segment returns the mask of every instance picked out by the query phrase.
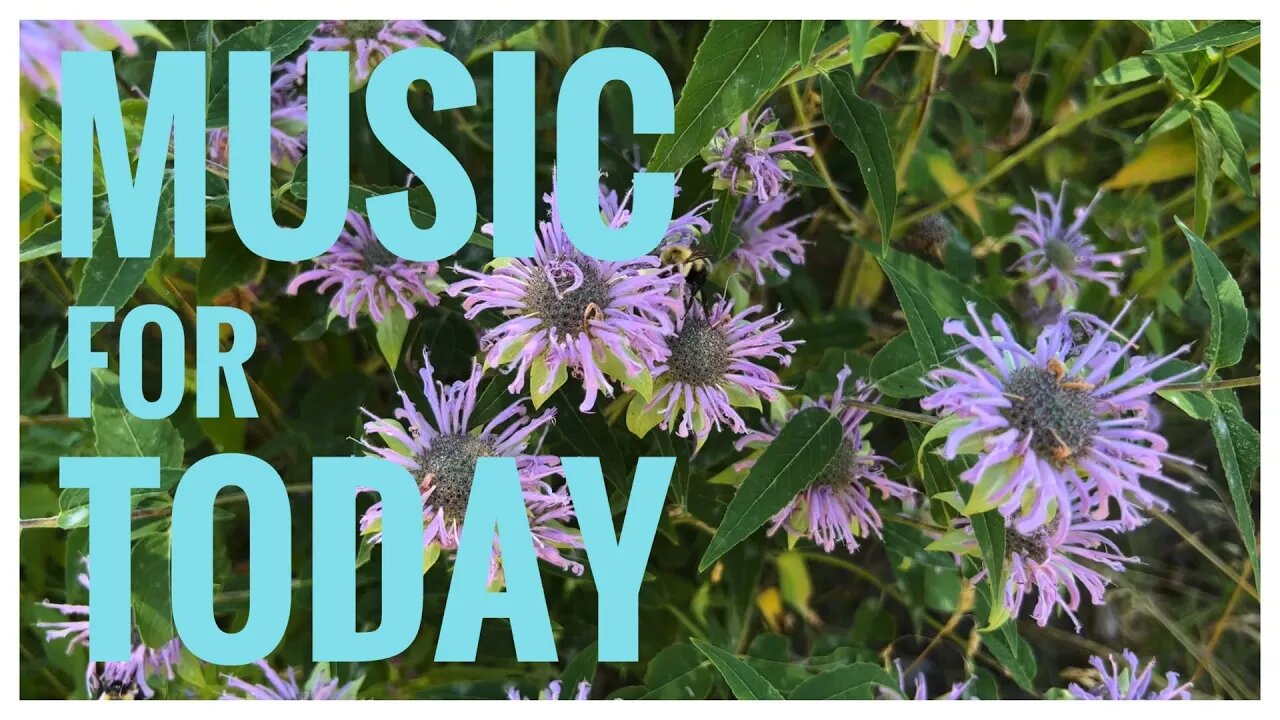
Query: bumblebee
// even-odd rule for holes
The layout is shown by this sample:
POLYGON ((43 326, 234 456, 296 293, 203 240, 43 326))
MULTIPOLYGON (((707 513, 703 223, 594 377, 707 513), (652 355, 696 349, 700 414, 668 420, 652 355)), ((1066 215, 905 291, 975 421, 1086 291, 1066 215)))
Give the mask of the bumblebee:
POLYGON ((142 700, 147 698, 136 681, 131 679, 129 681, 113 680, 106 683, 98 688, 95 694, 96 700, 142 700))
POLYGON ((674 267, 685 279, 688 292, 688 299, 691 303, 695 296, 700 296, 701 291, 709 276, 713 267, 710 255, 696 246, 672 245, 662 249, 659 258, 662 265, 668 267, 674 267))

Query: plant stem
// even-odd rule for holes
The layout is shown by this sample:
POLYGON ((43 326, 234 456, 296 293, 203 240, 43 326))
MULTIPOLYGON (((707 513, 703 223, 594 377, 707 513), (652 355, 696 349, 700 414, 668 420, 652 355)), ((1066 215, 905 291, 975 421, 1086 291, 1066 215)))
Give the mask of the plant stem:
MULTIPOLYGON (((19 530, 36 529, 50 529, 58 527, 58 516, 19 519, 19 530)), ((172 505, 161 508, 145 510, 135 510, 131 515, 131 520, 146 519, 152 519, 169 515, 172 511, 172 505)), ((220 495, 215 500, 213 505, 222 505, 233 504, 248 499, 242 491, 220 495)), ((310 482, 289 484, 285 485, 286 493, 291 494, 309 492, 312 487, 310 482)))

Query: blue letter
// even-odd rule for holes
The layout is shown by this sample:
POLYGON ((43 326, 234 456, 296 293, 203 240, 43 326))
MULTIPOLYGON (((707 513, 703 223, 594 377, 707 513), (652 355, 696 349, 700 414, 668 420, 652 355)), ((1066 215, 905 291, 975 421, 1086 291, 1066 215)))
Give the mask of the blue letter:
POLYGON ((158 488, 160 484, 160 460, 154 457, 63 457, 59 461, 60 488, 82 488, 88 490, 89 534, 89 568, 91 583, 89 607, 90 640, 89 661, 126 662, 132 653, 132 612, 130 606, 131 574, 130 543, 131 525, 130 488, 158 488))
POLYGON ((603 223, 599 203, 599 96, 605 84, 618 79, 631 88, 634 133, 669 133, 674 131, 674 105, 670 83, 658 62, 641 51, 625 48, 596 49, 575 61, 566 75, 560 91, 557 120, 557 196, 561 220, 570 239, 578 249, 598 259, 609 261, 631 260, 651 252, 665 236, 673 213, 675 177, 673 173, 639 173, 634 176, 634 190, 630 216, 625 228, 609 228, 603 223))
POLYGON ((192 465, 179 483, 172 509, 172 609, 175 626, 184 644, 200 659, 216 665, 240 665, 260 660, 274 650, 287 627, 291 598, 291 520, 289 499, 278 474, 263 460, 243 454, 210 455, 192 465), (213 614, 213 529, 212 506, 217 494, 226 486, 238 486, 246 496, 250 516, 249 615, 241 631, 227 634, 218 626, 213 614))
POLYGON ((470 238, 476 223, 476 198, 469 177, 453 155, 423 128, 410 112, 406 98, 410 83, 420 79, 430 81, 435 111, 471 106, 476 103, 475 86, 464 65, 449 53, 437 48, 419 47, 396 51, 374 69, 367 86, 366 105, 370 127, 379 141, 427 185, 433 199, 437 218, 430 229, 419 228, 409 215, 409 194, 407 190, 368 199, 366 205, 370 222, 376 236, 389 251, 406 260, 422 262, 440 260, 457 252, 470 238))
POLYGON ((153 247, 159 202, 172 133, 175 195, 174 220, 175 256, 203 258, 205 254, 205 53, 165 51, 156 55, 142 138, 137 154, 137 175, 133 175, 124 130, 117 82, 111 52, 64 52, 62 132, 63 256, 79 258, 92 256, 94 125, 98 130, 98 142, 118 256, 147 258, 161 250, 153 247))
POLYGON ((349 193, 349 124, 348 61, 346 52, 308 52, 307 57, 307 139, 309 147, 318 150, 307 154, 307 208, 301 227, 280 228, 272 214, 270 138, 271 132, 271 54, 264 51, 234 51, 230 53, 229 139, 228 182, 233 222, 246 247, 261 257, 286 263, 310 259, 328 250, 338 238, 346 222, 349 193))
POLYGON ((251 316, 239 308, 220 306, 201 306, 197 310, 196 361, 196 416, 202 418, 216 418, 221 416, 219 385, 220 374, 224 376, 234 416, 238 418, 254 418, 258 417, 243 366, 253 354, 257 343, 256 327, 251 316), (220 329, 222 324, 231 325, 231 347, 225 352, 220 351, 220 329))
POLYGON ((528 514, 514 458, 489 456, 478 460, 451 580, 435 658, 435 662, 474 662, 483 618, 510 618, 518 662, 555 662, 557 655, 528 522, 528 514), (495 522, 507 592, 487 592, 495 522))
POLYGON ((371 457, 314 458, 313 463, 313 609, 312 652, 314 661, 363 662, 380 660, 399 654, 411 644, 418 632, 422 614, 423 529, 420 488, 408 471, 388 461, 371 457), (382 504, 382 601, 381 624, 377 630, 359 633, 356 628, 355 554, 351 529, 357 491, 363 487, 378 493, 382 504))
POLYGON ((620 537, 615 534, 599 458, 563 457, 562 462, 598 595, 599 659, 603 661, 632 662, 638 660, 638 595, 675 461, 672 457, 640 457, 620 537))
POLYGON ((494 54, 493 87, 493 200, 493 253, 495 257, 533 257, 535 253, 534 237, 536 193, 534 183, 535 150, 534 139, 535 87, 534 52, 498 52, 494 54))
POLYGON ((108 367, 107 353, 92 350, 91 339, 93 334, 92 323, 113 322, 115 309, 107 306, 85 306, 71 305, 68 310, 68 412, 71 417, 82 418, 90 417, 91 393, 91 370, 108 367))
POLYGON ((120 392, 126 410, 139 418, 154 420, 168 417, 178 409, 184 393, 185 359, 184 348, 184 329, 175 312, 164 305, 148 304, 139 306, 128 313, 123 321, 119 340, 120 376, 120 392), (161 389, 159 397, 154 401, 148 400, 142 390, 142 364, 143 330, 149 322, 157 325, 161 340, 161 389))

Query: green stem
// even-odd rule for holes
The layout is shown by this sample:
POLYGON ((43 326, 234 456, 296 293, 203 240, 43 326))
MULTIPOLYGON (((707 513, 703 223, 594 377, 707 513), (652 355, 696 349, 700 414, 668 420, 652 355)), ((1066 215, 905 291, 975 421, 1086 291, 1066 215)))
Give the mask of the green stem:
MULTIPOLYGON (((58 527, 58 516, 19 519, 19 530, 36 529, 50 529, 58 527)), ((135 510, 131 515, 131 520, 150 519, 168 516, 172 511, 172 505, 161 508, 145 510, 135 510)), ((223 494, 214 500, 214 505, 220 505, 232 504, 246 500, 247 496, 242 492, 223 494)), ((307 492, 311 490, 312 485, 308 482, 285 485, 286 493, 291 494, 307 492)))
POLYGON ((1250 376, 1248 377, 1210 381, 1202 381, 1171 384, 1161 388, 1161 392, 1207 392, 1211 391, 1260 386, 1261 376, 1250 376))

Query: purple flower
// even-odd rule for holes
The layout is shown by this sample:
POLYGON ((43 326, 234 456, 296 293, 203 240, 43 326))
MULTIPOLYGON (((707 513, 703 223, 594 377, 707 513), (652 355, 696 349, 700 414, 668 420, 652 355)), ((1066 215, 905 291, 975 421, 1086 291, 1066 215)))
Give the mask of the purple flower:
MULTIPOLYGON (((789 418, 801 409, 817 406, 827 409, 837 416, 843 426, 844 438, 835 458, 810 485, 799 493, 773 517, 768 533, 772 537, 780 528, 785 530, 792 545, 800 536, 806 536, 829 553, 841 542, 850 554, 858 548, 858 538, 866 538, 872 533, 879 535, 883 522, 871 499, 872 490, 878 490, 882 498, 906 498, 914 492, 911 488, 888 479, 881 465, 888 459, 874 454, 866 438, 871 426, 866 422, 867 410, 844 405, 845 384, 852 371, 846 366, 837 375, 837 386, 832 396, 814 401, 807 399, 800 406, 789 411, 785 417, 789 418)), ((738 440, 737 447, 764 447, 776 437, 781 428, 780 424, 748 434, 738 440)), ((855 398, 865 402, 874 402, 879 395, 860 379, 855 386, 855 398)), ((755 463, 754 457, 736 466, 735 470, 745 470, 755 463)))
POLYGON ((341 685, 338 679, 329 677, 327 672, 315 672, 310 680, 303 686, 299 686, 294 669, 289 667, 286 672, 287 677, 281 677, 264 659, 254 663, 263 670, 267 683, 253 684, 229 674, 223 674, 228 686, 220 698, 224 700, 334 700, 355 699, 356 682, 341 685))
MULTIPOLYGON (((271 92, 270 155, 272 166, 296 165, 301 159, 306 149, 307 102, 302 91, 302 62, 283 62, 275 68, 271 92)), ((208 134, 208 162, 227 169, 229 158, 229 133, 227 127, 209 129, 208 134)))
POLYGON ((1068 691, 1075 699, 1086 700, 1190 700, 1191 682, 1179 685, 1179 675, 1173 672, 1166 673, 1166 687, 1162 691, 1150 690, 1155 663, 1154 658, 1140 669, 1137 655, 1125 649, 1123 656, 1128 668, 1120 669, 1113 656, 1108 656, 1109 668, 1100 656, 1092 656, 1089 663, 1099 673, 1100 681, 1087 691, 1075 682, 1070 685, 1068 691))
MULTIPOLYGON (((509 390, 520 393, 528 376, 532 376, 531 392, 538 406, 563 383, 570 371, 583 382, 585 397, 580 410, 590 412, 600 393, 612 397, 611 377, 625 384, 650 375, 650 368, 667 356, 663 337, 673 330, 673 316, 682 306, 677 296, 684 279, 661 271, 658 257, 646 256, 624 262, 603 262, 577 251, 570 242, 561 224, 554 190, 544 198, 550 207, 550 218, 539 223, 534 258, 500 258, 490 263, 490 273, 455 268, 467 277, 449 287, 450 296, 464 295, 463 307, 469 320, 485 310, 499 310, 506 319, 480 338, 486 366, 516 371, 509 390)), ((626 198, 619 202, 611 193, 600 195, 606 221, 615 228, 627 221, 626 198)), ((685 227, 696 226, 699 219, 682 221, 685 227)))
POLYGON ((1025 270, 1031 277, 1028 283, 1032 288, 1043 285, 1054 297, 1068 302, 1078 296, 1080 280, 1094 280, 1106 286, 1113 297, 1119 294, 1118 281, 1123 279, 1123 272, 1101 269, 1105 264, 1120 269, 1126 257, 1144 252, 1142 247, 1120 252, 1100 253, 1081 230, 1102 195, 1099 191, 1088 206, 1074 209, 1074 222, 1066 227, 1063 215, 1067 185, 1064 181, 1057 200, 1047 193, 1035 192, 1035 210, 1019 206, 1013 208, 1012 213, 1022 218, 1015 227, 1013 235, 1025 241, 1031 247, 1013 266, 1025 270))
POLYGON ((993 337, 970 304, 976 334, 955 318, 944 323, 944 331, 965 341, 956 358, 958 366, 933 369, 924 383, 934 392, 920 401, 923 408, 936 411, 951 427, 942 452, 951 460, 959 454, 977 454, 977 462, 960 476, 975 487, 967 512, 979 512, 996 507, 1025 534, 1048 526, 1052 513, 1070 507, 1072 493, 1079 494, 1086 514, 1099 521, 1110 516, 1112 500, 1125 527, 1133 528, 1143 521, 1139 509, 1167 505, 1139 482, 1146 477, 1186 491, 1187 487, 1163 475, 1162 463, 1167 460, 1188 464, 1188 460, 1167 453, 1168 441, 1146 427, 1153 392, 1198 371, 1197 367, 1159 380, 1151 378, 1154 371, 1190 349, 1186 345, 1163 357, 1148 358, 1130 354, 1152 319, 1148 316, 1130 339, 1121 334, 1117 327, 1130 308, 1128 303, 1112 323, 1079 312, 1063 316, 1041 332, 1033 349, 1023 348, 1002 316, 992 316, 993 337), (1073 322, 1080 324, 1081 337, 1077 339, 1073 322))
MULTIPOLYGON (((930 700, 925 676, 923 672, 914 673, 914 693, 909 695, 906 685, 907 678, 900 659, 895 659, 894 664, 898 677, 898 695, 890 691, 884 694, 887 699, 930 700)), ((954 683, 948 693, 936 699, 943 700, 961 700, 965 692, 975 681, 975 677, 971 677, 962 683, 954 683)))
MULTIPOLYGON (((559 700, 562 690, 562 685, 561 681, 557 680, 549 683, 548 687, 538 695, 538 700, 559 700)), ((573 700, 587 700, 591 687, 590 682, 583 681, 578 684, 573 700)), ((513 700, 524 700, 533 698, 525 698, 516 687, 512 687, 507 690, 508 699, 513 700)))
POLYGON ((915 31, 923 22, 944 22, 939 40, 939 51, 945 55, 952 55, 953 41, 957 34, 962 38, 969 33, 969 23, 974 23, 974 33, 969 44, 975 49, 982 49, 990 45, 998 44, 1006 38, 1003 27, 1004 20, 957 20, 935 21, 902 20, 898 23, 915 31))
MULTIPOLYGON (((133 699, 139 695, 150 699, 155 693, 148 683, 148 678, 163 674, 170 680, 174 679, 174 668, 181 654, 180 640, 175 637, 158 649, 149 648, 138 639, 135 629, 133 645, 129 660, 103 663, 89 662, 86 668, 86 684, 92 696, 114 699, 133 699)), ((84 605, 52 603, 46 600, 41 605, 62 613, 67 619, 63 621, 39 622, 35 625, 46 631, 46 642, 66 638, 68 654, 78 647, 89 647, 89 607, 84 605)), ((81 558, 85 570, 76 577, 84 588, 89 589, 89 558, 81 558)))
POLYGON ((61 60, 63 51, 92 51, 109 47, 109 41, 114 41, 126 56, 135 56, 138 51, 138 44, 119 24, 109 21, 78 21, 24 20, 19 22, 20 27, 19 52, 20 73, 38 92, 45 93, 52 89, 60 103, 62 86, 61 60), (97 35, 97 43, 92 38, 97 35))
POLYGON ((720 190, 727 189, 735 193, 754 196, 757 202, 764 203, 783 192, 782 184, 790 179, 791 164, 782 155, 789 153, 813 154, 813 149, 798 142, 806 137, 795 138, 791 133, 778 129, 774 114, 770 109, 764 109, 752 124, 746 112, 740 117, 736 134, 726 128, 719 130, 702 154, 707 163, 703 171, 714 173, 713 188, 720 190))
POLYGON ((674 424, 680 437, 694 434, 700 447, 712 430, 727 425, 735 434, 747 433, 746 424, 735 407, 760 407, 761 398, 777 400, 784 389, 776 373, 759 363, 770 357, 787 366, 799 342, 783 340, 782 334, 793 322, 777 320, 781 307, 771 314, 751 318, 762 311, 761 306, 753 306, 737 314, 733 314, 733 302, 722 297, 707 310, 698 302, 691 303, 677 322, 674 331, 664 339, 667 351, 663 360, 654 367, 654 394, 644 409, 645 413, 657 413, 659 427, 666 429, 674 424))
POLYGON ((765 282, 765 270, 771 270, 784 278, 789 277, 792 265, 803 265, 805 258, 804 242, 797 236, 794 228, 812 216, 806 214, 784 222, 765 227, 782 208, 796 196, 790 193, 779 193, 762 204, 751 197, 744 198, 737 210, 733 228, 742 242, 730 253, 730 262, 753 273, 760 284, 765 282))
POLYGON ((395 306, 399 306, 407 318, 414 318, 418 301, 434 307, 441 299, 436 291, 445 289, 438 275, 439 265, 435 262, 416 262, 403 259, 390 252, 378 241, 366 219, 356 211, 348 211, 346 226, 336 242, 325 254, 315 259, 313 269, 301 273, 292 280, 287 288, 288 295, 296 295, 304 284, 318 281, 317 292, 324 293, 336 287, 330 306, 337 315, 346 318, 350 327, 355 328, 360 313, 366 309, 375 324, 381 324, 395 306))
MULTIPOLYGON (((477 462, 480 457, 514 457, 529 512, 529 522, 538 558, 579 575, 584 567, 561 554, 567 549, 583 547, 579 535, 565 525, 575 516, 566 488, 553 489, 547 479, 561 474, 559 458, 526 453, 535 433, 551 424, 555 413, 550 409, 533 418, 528 415, 522 399, 515 401, 481 426, 470 422, 483 369, 475 362, 469 379, 447 385, 436 381, 426 351, 420 373, 431 418, 423 415, 405 391, 400 391, 401 405, 394 413, 394 419, 382 418, 365 411, 372 421, 365 423, 365 438, 360 444, 370 453, 409 469, 421 487, 425 529, 423 541, 427 561, 432 563, 441 550, 456 551, 477 462), (371 435, 380 436, 382 443, 372 444, 371 435)), ((370 543, 381 542, 382 503, 373 504, 361 519, 360 530, 370 543)), ((500 554, 496 541, 491 561, 490 581, 500 574, 500 554)))
POLYGON ((444 42, 445 36, 418 20, 349 20, 345 21, 329 21, 321 23, 311 41, 308 50, 325 51, 346 51, 354 53, 354 64, 352 68, 353 85, 358 87, 366 83, 375 66, 397 50, 421 46, 425 41, 444 42))

